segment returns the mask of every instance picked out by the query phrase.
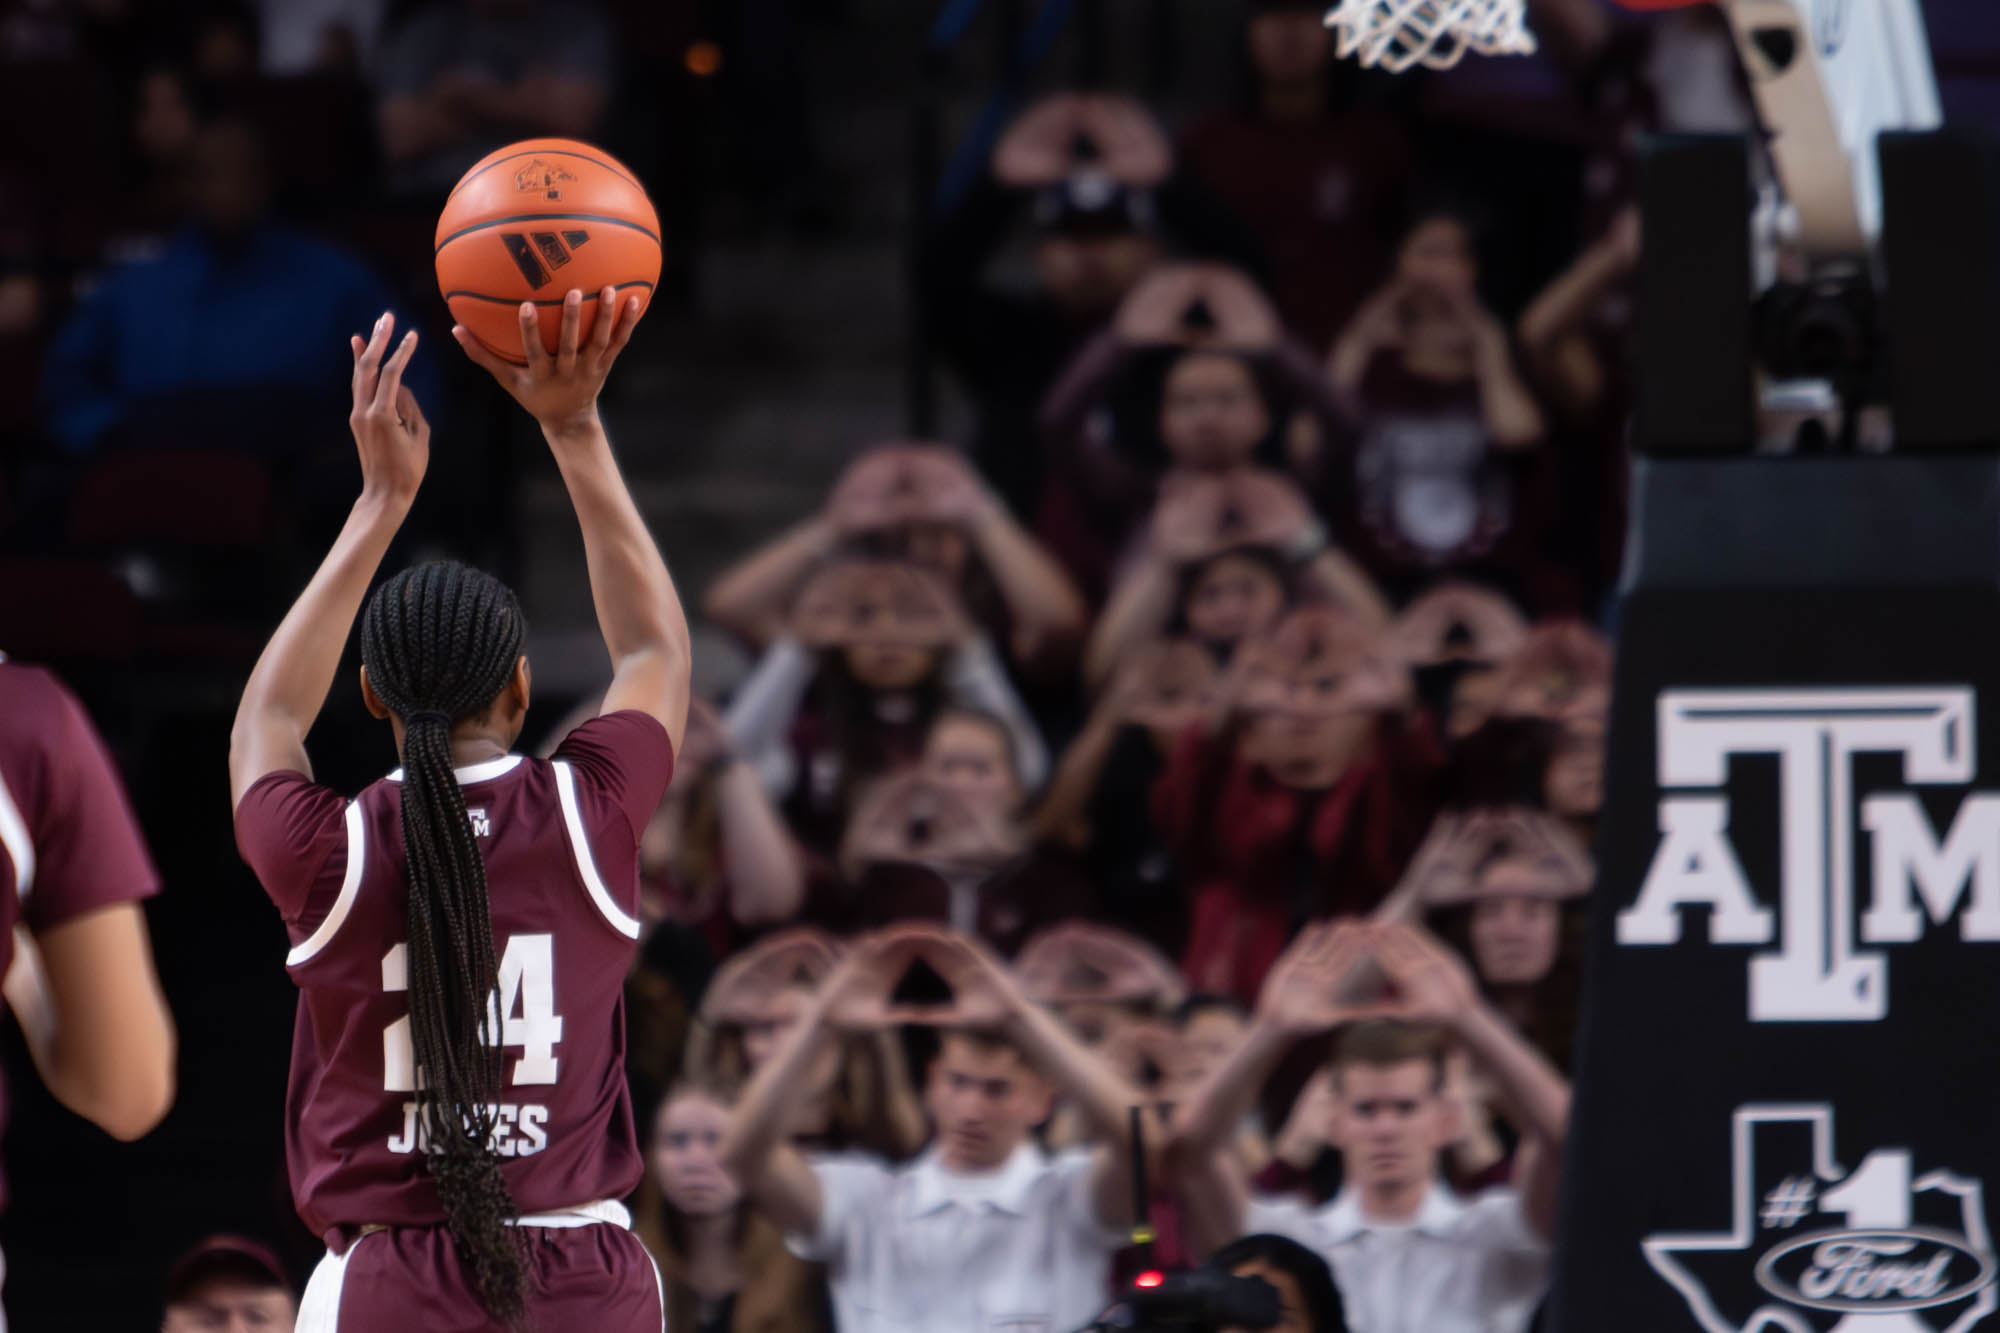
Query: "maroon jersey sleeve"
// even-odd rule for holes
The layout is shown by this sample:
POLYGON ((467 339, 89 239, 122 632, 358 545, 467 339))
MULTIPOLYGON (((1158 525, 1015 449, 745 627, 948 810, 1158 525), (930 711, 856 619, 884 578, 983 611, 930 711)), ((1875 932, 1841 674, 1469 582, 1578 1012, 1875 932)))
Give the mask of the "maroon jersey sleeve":
POLYGON ((623 710, 591 718, 571 731, 550 758, 569 764, 576 776, 580 797, 599 809, 617 809, 628 823, 633 847, 663 798, 672 775, 675 760, 665 728, 653 716, 633 710, 623 710))
POLYGON ((160 883, 111 757, 81 705, 54 677, 39 669, 12 667, 6 706, 15 713, 0 760, 32 849, 32 875, 23 894, 22 921, 31 932, 40 933, 68 920, 111 905, 152 896, 160 883))
POLYGON ((346 838, 343 815, 347 802, 336 792, 294 771, 275 771, 260 778, 247 790, 234 815, 237 847, 294 933, 309 929, 326 914, 338 893, 345 870, 346 838))

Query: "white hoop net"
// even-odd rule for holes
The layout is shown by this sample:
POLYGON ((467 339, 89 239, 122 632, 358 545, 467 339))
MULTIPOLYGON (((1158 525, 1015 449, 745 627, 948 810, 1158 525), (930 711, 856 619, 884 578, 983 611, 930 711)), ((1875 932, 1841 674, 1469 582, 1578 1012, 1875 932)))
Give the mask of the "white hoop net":
POLYGON ((1525 0, 1342 0, 1326 15, 1325 24, 1336 33, 1339 56, 1355 56, 1363 64, 1400 72, 1418 64, 1437 69, 1451 68, 1469 51, 1485 55, 1531 54, 1537 43, 1525 24, 1525 0))

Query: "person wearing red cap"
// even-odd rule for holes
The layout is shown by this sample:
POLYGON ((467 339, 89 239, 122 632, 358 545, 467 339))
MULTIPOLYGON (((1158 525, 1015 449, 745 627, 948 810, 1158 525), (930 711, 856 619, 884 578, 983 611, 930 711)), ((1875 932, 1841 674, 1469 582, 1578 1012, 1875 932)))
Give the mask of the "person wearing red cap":
POLYGON ((293 1333, 296 1309, 293 1285, 282 1263, 268 1248, 254 1240, 234 1235, 211 1235, 177 1259, 167 1278, 162 1333, 293 1333))

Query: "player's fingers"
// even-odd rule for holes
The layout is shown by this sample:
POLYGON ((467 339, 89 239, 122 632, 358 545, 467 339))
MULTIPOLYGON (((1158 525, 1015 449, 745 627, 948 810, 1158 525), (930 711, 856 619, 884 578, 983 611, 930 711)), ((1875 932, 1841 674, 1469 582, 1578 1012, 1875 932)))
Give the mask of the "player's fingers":
POLYGON ((357 358, 355 370, 356 401, 364 404, 372 400, 376 377, 393 323, 393 315, 386 312, 379 316, 357 358))
POLYGON ((413 392, 406 386, 401 386, 395 404, 398 417, 403 422, 413 435, 421 435, 427 430, 428 424, 423 415, 420 405, 413 392))
POLYGON ((601 357, 610 344, 619 312, 616 289, 606 284, 597 295, 597 311, 590 342, 593 353, 601 357))
POLYGON ((558 340, 556 364, 559 373, 566 375, 572 371, 576 363, 579 339, 582 293, 576 289, 570 289, 564 296, 558 340))
POLYGON ((539 313, 533 303, 524 301, 519 309, 518 316, 524 358, 531 373, 541 373, 552 361, 542 341, 539 313))
POLYGON ((375 405, 382 410, 391 407, 397 402, 403 373, 415 351, 418 340, 417 330, 412 329, 405 334, 385 363, 379 376, 374 401, 375 405))
POLYGON ((623 306, 622 315, 617 321, 610 347, 607 353, 607 361, 614 360, 629 342, 633 329, 640 317, 641 311, 640 299, 636 296, 628 297, 623 306))
POLYGON ((512 369, 511 365, 490 351, 467 329, 460 325, 453 325, 452 336, 470 360, 495 376, 503 376, 512 369))

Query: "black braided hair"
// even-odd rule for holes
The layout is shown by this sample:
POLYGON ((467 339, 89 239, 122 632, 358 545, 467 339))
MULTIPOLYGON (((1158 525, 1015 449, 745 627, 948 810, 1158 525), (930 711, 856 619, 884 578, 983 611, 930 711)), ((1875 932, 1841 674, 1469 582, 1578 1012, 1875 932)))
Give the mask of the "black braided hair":
POLYGON ((524 621, 514 593, 494 577, 456 562, 434 562, 402 571, 379 587, 363 615, 361 646, 368 681, 383 704, 405 722, 401 811, 408 877, 407 924, 409 999, 420 1125, 427 1141, 424 1161, 436 1182, 457 1251, 483 1305, 498 1319, 517 1326, 524 1313, 527 1273, 510 1220, 519 1215, 490 1148, 502 1085, 499 1034, 484 1031, 498 980, 485 870, 451 760, 449 737, 454 722, 486 713, 512 676, 524 637, 524 621))

